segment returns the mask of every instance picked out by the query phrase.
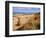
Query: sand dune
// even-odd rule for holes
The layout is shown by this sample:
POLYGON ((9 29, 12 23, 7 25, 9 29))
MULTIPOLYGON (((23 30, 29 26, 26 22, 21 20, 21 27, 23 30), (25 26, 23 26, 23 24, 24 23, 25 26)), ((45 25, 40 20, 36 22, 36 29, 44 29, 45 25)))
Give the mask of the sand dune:
POLYGON ((36 30, 40 29, 40 14, 35 14, 27 15, 21 14, 17 14, 13 16, 13 31, 20 30, 36 30))

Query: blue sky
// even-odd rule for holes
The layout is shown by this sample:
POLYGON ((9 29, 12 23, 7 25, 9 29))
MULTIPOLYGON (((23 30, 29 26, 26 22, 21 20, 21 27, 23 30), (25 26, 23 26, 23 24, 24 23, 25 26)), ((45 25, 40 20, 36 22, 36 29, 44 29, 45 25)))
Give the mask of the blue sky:
POLYGON ((32 7, 13 7, 13 13, 16 14, 23 14, 24 13, 29 14, 37 12, 37 13, 40 12, 40 8, 32 7))

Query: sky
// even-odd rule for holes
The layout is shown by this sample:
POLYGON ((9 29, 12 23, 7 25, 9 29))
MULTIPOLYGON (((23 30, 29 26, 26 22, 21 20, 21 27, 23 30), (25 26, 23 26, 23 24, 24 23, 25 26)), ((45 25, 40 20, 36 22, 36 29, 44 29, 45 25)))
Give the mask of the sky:
POLYGON ((13 14, 27 14, 36 13, 40 12, 40 8, 32 7, 13 7, 13 14))

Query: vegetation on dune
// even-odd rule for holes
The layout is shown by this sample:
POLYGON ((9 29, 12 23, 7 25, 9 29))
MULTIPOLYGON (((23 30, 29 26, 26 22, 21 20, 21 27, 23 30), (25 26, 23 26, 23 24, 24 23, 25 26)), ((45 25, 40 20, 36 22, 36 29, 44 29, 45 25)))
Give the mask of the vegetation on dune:
POLYGON ((16 30, 39 30, 40 28, 40 13, 37 13, 29 15, 27 14, 28 15, 22 14, 17 14, 14 16, 13 17, 14 21, 13 19, 13 28, 14 32, 16 30), (16 19, 17 19, 17 20, 16 21, 16 19))

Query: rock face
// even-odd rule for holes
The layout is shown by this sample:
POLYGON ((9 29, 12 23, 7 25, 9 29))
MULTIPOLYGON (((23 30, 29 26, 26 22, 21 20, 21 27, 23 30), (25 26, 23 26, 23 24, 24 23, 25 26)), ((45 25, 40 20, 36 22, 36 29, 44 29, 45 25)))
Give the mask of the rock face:
POLYGON ((13 31, 20 30, 36 30, 40 29, 40 14, 34 14, 28 15, 16 14, 16 16, 13 16, 13 31))

